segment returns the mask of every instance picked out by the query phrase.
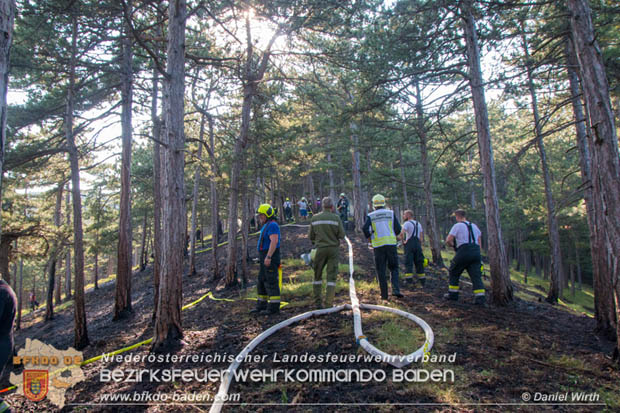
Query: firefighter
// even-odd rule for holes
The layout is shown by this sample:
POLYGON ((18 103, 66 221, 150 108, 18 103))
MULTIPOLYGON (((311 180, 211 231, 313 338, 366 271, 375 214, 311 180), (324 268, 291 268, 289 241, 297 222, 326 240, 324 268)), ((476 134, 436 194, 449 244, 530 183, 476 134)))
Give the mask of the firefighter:
MULTIPOLYGON (((4 368, 13 354, 13 326, 16 314, 17 300, 16 296, 10 285, 3 280, 0 280, 0 378, 2 378, 4 372, 4 368)), ((0 412, 7 413, 12 411, 7 402, 0 398, 0 412)))
POLYGON ((377 273, 381 293, 381 297, 384 301, 388 299, 388 290, 386 274, 386 263, 391 273, 392 295, 398 297, 402 297, 399 288, 399 278, 397 247, 397 240, 396 236, 400 234, 401 228, 397 218, 392 210, 385 208, 385 197, 377 193, 372 199, 374 211, 369 213, 362 229, 366 237, 372 245, 377 273))
POLYGON ((423 288, 425 284, 424 256, 422 250, 422 244, 424 240, 423 230, 421 224, 414 219, 414 214, 410 209, 403 212, 403 219, 404 223, 402 229, 403 229, 399 237, 404 242, 405 262, 405 273, 404 278, 405 282, 414 281, 413 267, 415 263, 417 278, 423 288))
POLYGON ((292 206, 289 198, 287 197, 283 205, 284 210, 285 220, 287 222, 293 221, 292 210, 292 206))
POLYGON ((349 203, 344 193, 341 193, 337 204, 337 209, 339 213, 341 221, 342 221, 345 226, 348 220, 348 211, 349 203))
POLYGON ((258 208, 257 212, 259 221, 262 226, 260 232, 257 248, 259 253, 259 258, 260 268, 258 277, 257 290, 258 295, 256 308, 250 311, 252 313, 271 314, 275 314, 279 312, 280 304, 279 268, 281 260, 280 255, 280 229, 276 221, 274 209, 268 204, 261 204, 258 208))
POLYGON ((311 220, 309 232, 309 238, 316 249, 315 256, 313 260, 314 277, 313 288, 315 303, 318 308, 322 308, 322 275, 324 267, 327 266, 327 282, 325 300, 325 307, 332 307, 335 291, 338 268, 339 248, 340 240, 344 239, 345 234, 343 225, 338 215, 333 212, 334 208, 332 199, 326 196, 322 201, 323 212, 315 215, 311 220))
POLYGON ((485 291, 481 276, 481 255, 480 251, 481 239, 481 232, 477 225, 466 220, 466 211, 459 209, 454 212, 457 223, 452 227, 446 240, 446 244, 454 248, 457 253, 451 263, 449 270, 449 289, 448 293, 445 297, 450 300, 458 301, 459 293, 459 281, 461 273, 466 269, 470 277, 473 287, 473 291, 475 298, 475 304, 484 306, 486 302, 485 291))

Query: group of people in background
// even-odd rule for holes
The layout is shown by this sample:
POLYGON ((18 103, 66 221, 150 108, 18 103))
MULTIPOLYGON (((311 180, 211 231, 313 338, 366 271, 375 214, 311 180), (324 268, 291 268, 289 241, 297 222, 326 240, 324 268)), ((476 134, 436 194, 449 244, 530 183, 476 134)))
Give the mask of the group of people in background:
MULTIPOLYGON (((297 206, 300 220, 305 221, 311 218, 315 214, 320 213, 323 205, 321 198, 316 198, 316 201, 312 202, 303 195, 295 205, 297 206)), ((336 206, 336 209, 341 220, 346 225, 348 221, 349 207, 349 202, 344 193, 341 193, 336 206)), ((294 206, 289 197, 286 197, 284 203, 283 201, 284 222, 288 223, 294 221, 294 206)))
MULTIPOLYGON (((402 245, 405 257, 405 270, 403 282, 410 285, 419 283, 423 289, 426 284, 425 259, 422 248, 424 233, 421 223, 415 220, 414 212, 406 209, 402 215, 402 226, 394 211, 386 207, 386 198, 377 193, 372 199, 372 210, 366 217, 362 230, 373 252, 381 299, 389 300, 387 269, 390 273, 391 295, 398 298, 404 297, 400 289, 398 247, 402 245)), ((316 203, 322 207, 322 212, 311 214, 308 236, 315 250, 312 262, 314 272, 313 293, 315 304, 319 308, 332 306, 335 294, 338 269, 340 241, 345 238, 345 225, 348 220, 348 201, 342 193, 336 205, 331 198, 326 197, 316 203), (322 274, 326 267, 325 289, 322 274)), ((444 298, 455 301, 459 299, 460 276, 466 269, 472 281, 475 305, 484 305, 486 301, 481 271, 481 232, 477 225, 467 221, 465 210, 454 211, 455 222, 446 239, 446 244, 455 250, 456 254, 449 268, 449 286, 444 298)), ((252 312, 272 314, 279 312, 280 296, 278 269, 280 265, 280 232, 273 208, 268 204, 262 204, 257 211, 262 226, 258 244, 260 263, 257 306, 252 312)), ((310 207, 303 196, 298 203, 302 219, 308 219, 310 207)), ((292 206, 288 197, 283 205, 286 222, 292 221, 292 206)))
MULTIPOLYGON (((414 219, 414 213, 410 210, 403 211, 403 224, 402 228, 393 211, 386 208, 385 198, 378 193, 372 199, 373 211, 369 213, 362 229, 373 250, 378 280, 382 299, 388 300, 388 287, 386 273, 386 266, 391 272, 392 295, 396 297, 402 297, 399 286, 399 270, 397 250, 398 239, 402 240, 405 257, 405 274, 403 278, 405 282, 419 282, 423 288, 426 283, 425 265, 427 261, 422 252, 423 232, 421 224, 414 219), (415 279, 413 271, 414 266, 416 273, 415 279)), ((459 209, 454 212, 456 222, 451 229, 446 239, 446 244, 454 249, 456 254, 449 267, 449 285, 448 292, 443 298, 455 301, 459 299, 460 277, 464 270, 467 270, 473 285, 474 301, 475 305, 485 305, 486 299, 481 270, 481 232, 477 225, 468 221, 464 210, 459 209)))

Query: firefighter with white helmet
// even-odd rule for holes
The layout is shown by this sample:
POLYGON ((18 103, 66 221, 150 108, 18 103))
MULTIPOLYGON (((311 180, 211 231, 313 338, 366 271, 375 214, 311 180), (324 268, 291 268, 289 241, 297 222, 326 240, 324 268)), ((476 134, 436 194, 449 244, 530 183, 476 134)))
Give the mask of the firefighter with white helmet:
POLYGON ((399 276, 397 248, 397 236, 401 231, 401 227, 396 216, 392 210, 385 208, 386 203, 384 195, 378 194, 372 197, 373 211, 369 213, 362 229, 367 239, 369 239, 373 249, 378 280, 382 299, 388 300, 388 290, 386 274, 386 264, 391 273, 392 295, 398 297, 402 297, 399 288, 399 276))

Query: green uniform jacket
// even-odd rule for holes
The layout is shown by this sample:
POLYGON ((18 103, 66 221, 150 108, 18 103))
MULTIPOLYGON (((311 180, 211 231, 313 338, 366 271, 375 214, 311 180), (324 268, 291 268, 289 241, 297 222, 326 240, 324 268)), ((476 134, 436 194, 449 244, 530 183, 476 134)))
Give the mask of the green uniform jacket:
POLYGON ((345 233, 341 219, 337 214, 325 211, 313 216, 311 220, 309 232, 309 238, 316 248, 329 247, 338 247, 341 239, 344 239, 345 233))

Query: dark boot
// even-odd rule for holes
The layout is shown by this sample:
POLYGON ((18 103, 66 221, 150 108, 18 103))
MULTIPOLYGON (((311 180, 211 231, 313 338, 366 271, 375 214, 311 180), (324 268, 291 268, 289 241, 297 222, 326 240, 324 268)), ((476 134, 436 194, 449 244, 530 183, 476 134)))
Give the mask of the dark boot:
POLYGON ((459 293, 457 292, 450 292, 446 294, 444 294, 443 298, 450 301, 458 301, 459 295, 459 293))
POLYGON ((259 300, 261 301, 257 301, 257 304, 255 308, 249 311, 252 314, 258 313, 267 309, 267 302, 265 301, 259 300))
POLYGON ((486 297, 484 296, 476 296, 474 302, 475 305, 484 306, 486 305, 486 297))
POLYGON ((278 314, 280 310, 280 302, 271 302, 267 304, 267 309, 261 312, 261 314, 265 314, 269 315, 278 314))

